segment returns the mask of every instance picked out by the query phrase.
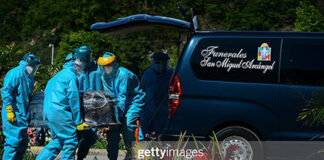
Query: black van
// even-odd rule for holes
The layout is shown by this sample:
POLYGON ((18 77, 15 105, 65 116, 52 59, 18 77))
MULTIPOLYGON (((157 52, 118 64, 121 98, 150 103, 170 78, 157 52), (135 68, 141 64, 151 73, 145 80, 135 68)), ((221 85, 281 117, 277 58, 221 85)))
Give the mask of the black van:
POLYGON ((191 23, 184 21, 166 17, 143 15, 136 15, 105 23, 92 24, 91 29, 106 32, 123 32, 130 28, 143 29, 143 26, 159 27, 164 26, 182 30, 187 30, 192 33, 181 53, 173 76, 170 82, 169 100, 170 121, 163 138, 172 139, 186 130, 188 135, 194 134, 197 138, 206 139, 215 132, 218 139, 222 140, 225 146, 238 145, 243 153, 249 154, 244 159, 261 159, 264 146, 260 143, 256 145, 250 142, 273 141, 291 141, 320 140, 324 135, 324 126, 305 126, 302 121, 296 120, 302 109, 313 99, 324 93, 324 33, 278 32, 236 32, 228 31, 222 32, 196 31, 195 22, 191 23))

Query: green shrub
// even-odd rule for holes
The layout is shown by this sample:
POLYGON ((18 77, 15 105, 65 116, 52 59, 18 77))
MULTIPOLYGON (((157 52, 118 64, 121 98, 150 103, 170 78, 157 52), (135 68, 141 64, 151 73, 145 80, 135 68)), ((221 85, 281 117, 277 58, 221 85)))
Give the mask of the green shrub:
POLYGON ((305 1, 307 2, 300 2, 300 4, 296 11, 297 17, 295 24, 296 29, 297 31, 316 32, 323 32, 324 30, 324 16, 318 8, 317 8, 309 2, 305 1))
POLYGON ((150 63, 150 56, 153 52, 162 51, 162 50, 168 52, 171 56, 171 60, 170 64, 174 68, 177 60, 177 48, 176 44, 178 36, 175 32, 170 31, 166 30, 160 30, 161 35, 158 36, 156 33, 158 31, 146 32, 132 33, 125 36, 118 36, 114 37, 94 31, 90 32, 83 31, 73 32, 64 35, 62 40, 59 44, 59 47, 56 55, 55 56, 55 66, 61 66, 64 62, 66 56, 73 51, 73 48, 83 46, 81 45, 86 45, 90 46, 93 50, 92 59, 96 60, 106 52, 111 52, 115 54, 120 65, 129 69, 140 77, 145 70, 149 67, 150 63), (164 39, 169 38, 167 41, 164 39))
POLYGON ((40 91, 44 91, 45 88, 47 83, 54 75, 60 71, 62 67, 54 65, 55 66, 47 65, 40 65, 38 70, 34 78, 37 83, 37 84, 34 88, 34 92, 40 91))
POLYGON ((4 46, 0 46, 0 78, 2 78, 6 73, 7 72, 11 69, 17 66, 19 62, 22 58, 24 54, 20 46, 17 46, 16 43, 13 42, 9 44, 4 46))

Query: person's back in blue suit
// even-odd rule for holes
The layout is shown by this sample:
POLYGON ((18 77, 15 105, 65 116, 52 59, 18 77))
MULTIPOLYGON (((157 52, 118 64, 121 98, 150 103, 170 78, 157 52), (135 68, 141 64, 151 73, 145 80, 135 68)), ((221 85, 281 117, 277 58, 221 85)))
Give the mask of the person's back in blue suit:
POLYGON ((44 108, 43 112, 44 120, 49 127, 51 131, 52 141, 47 145, 45 147, 37 157, 38 160, 50 160, 55 159, 62 149, 61 159, 74 159, 75 153, 76 148, 78 143, 76 134, 77 130, 83 130, 86 125, 83 121, 80 109, 80 99, 79 95, 77 79, 76 75, 81 73, 84 64, 78 59, 74 59, 74 57, 72 54, 72 59, 64 64, 63 69, 59 72, 52 78, 48 82, 45 89, 44 108))

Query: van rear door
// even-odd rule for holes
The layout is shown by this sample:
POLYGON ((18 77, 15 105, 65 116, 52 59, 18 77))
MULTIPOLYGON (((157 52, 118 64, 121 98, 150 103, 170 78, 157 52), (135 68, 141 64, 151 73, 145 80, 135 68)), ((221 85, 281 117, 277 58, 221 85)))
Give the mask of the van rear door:
POLYGON ((108 22, 99 22, 91 25, 90 29, 95 30, 101 32, 108 33, 113 35, 126 34, 132 32, 154 29, 166 28, 181 31, 191 31, 192 29, 191 23, 189 22, 178 19, 168 17, 158 16, 153 16, 145 14, 136 14, 138 15, 134 15, 122 18, 119 18, 114 21, 108 22))

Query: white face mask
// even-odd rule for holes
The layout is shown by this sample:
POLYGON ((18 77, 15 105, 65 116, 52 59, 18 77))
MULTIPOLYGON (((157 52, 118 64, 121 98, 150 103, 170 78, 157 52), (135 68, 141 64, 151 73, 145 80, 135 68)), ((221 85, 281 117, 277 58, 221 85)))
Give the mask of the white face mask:
POLYGON ((33 66, 27 65, 26 68, 27 74, 31 76, 35 76, 36 73, 39 67, 39 65, 33 66))
POLYGON ((85 67, 85 65, 80 59, 76 59, 75 62, 74 66, 76 70, 76 75, 79 76, 81 74, 85 67))

